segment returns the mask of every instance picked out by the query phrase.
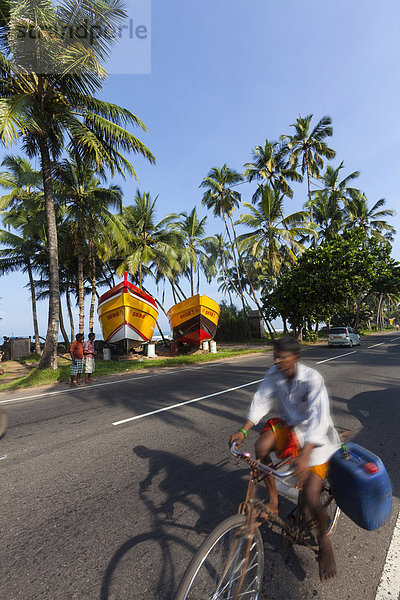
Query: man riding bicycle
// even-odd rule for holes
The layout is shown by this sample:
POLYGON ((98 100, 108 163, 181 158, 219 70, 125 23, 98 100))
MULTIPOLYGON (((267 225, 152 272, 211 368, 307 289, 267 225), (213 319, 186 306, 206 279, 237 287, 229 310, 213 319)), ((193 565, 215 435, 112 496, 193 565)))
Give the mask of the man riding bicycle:
MULTIPOLYGON (((264 426, 256 443, 255 449, 257 458, 266 464, 271 464, 269 454, 273 449, 282 459, 293 455, 297 487, 303 487, 304 500, 318 524, 319 564, 319 574, 322 581, 335 577, 337 571, 332 546, 327 533, 327 514, 320 501, 322 483, 326 476, 330 458, 340 445, 339 437, 334 427, 330 412, 329 399, 322 376, 316 371, 299 362, 300 356, 300 344, 293 338, 286 337, 274 340, 274 366, 268 370, 253 398, 248 414, 246 423, 230 437, 229 444, 240 444, 247 436, 247 432, 267 414, 277 413, 278 417, 269 419, 264 426)), ((274 513, 278 513, 278 496, 274 478, 268 475, 265 480, 269 495, 268 509, 274 513)))

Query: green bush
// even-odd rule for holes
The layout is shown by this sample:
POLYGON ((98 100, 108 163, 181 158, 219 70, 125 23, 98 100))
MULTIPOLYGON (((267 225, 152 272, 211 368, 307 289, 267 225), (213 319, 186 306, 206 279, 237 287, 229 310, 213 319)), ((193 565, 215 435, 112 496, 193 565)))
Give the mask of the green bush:
POLYGON ((318 340, 318 332, 310 331, 305 331, 304 335, 303 336, 303 340, 309 342, 317 342, 318 340))
POLYGON ((220 314, 217 332, 215 338, 216 341, 233 342, 245 341, 249 340, 250 334, 248 320, 248 311, 240 310, 233 305, 228 306, 225 302, 221 302, 220 307, 220 314))

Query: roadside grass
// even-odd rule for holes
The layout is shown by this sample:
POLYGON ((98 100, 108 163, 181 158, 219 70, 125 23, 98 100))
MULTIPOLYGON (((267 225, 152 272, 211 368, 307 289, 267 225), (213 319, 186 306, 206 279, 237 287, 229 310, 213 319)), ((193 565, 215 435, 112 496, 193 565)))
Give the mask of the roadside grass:
MULTIPOLYGON (((155 368, 162 368, 199 363, 203 363, 243 355, 257 353, 271 349, 269 347, 238 350, 222 349, 216 354, 210 353, 159 359, 149 359, 141 357, 136 360, 119 361, 115 360, 108 361, 96 360, 96 366, 95 377, 155 368)), ((27 374, 12 381, 0 384, 0 391, 13 390, 68 382, 70 377, 70 361, 60 356, 58 360, 59 365, 56 370, 47 369, 39 371, 36 366, 27 374)))
POLYGON ((19 360, 20 363, 27 364, 38 363, 40 360, 41 356, 35 353, 30 354, 32 355, 21 357, 19 360))

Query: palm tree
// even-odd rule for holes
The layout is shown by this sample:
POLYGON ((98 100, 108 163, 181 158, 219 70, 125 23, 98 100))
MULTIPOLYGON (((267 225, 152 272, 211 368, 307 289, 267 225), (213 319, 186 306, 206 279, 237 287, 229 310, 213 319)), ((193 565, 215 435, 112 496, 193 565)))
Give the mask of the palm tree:
POLYGON ((335 233, 337 233, 343 228, 345 221, 345 216, 343 208, 340 207, 336 201, 335 197, 333 197, 327 192, 323 190, 319 190, 313 193, 312 201, 314 222, 319 226, 318 231, 318 236, 321 241, 329 241, 335 233))
POLYGON ((120 226, 120 222, 117 215, 111 213, 110 208, 118 207, 119 212, 122 210, 122 190, 118 185, 113 184, 106 188, 96 188, 87 206, 88 245, 89 257, 90 287, 91 299, 89 313, 89 332, 93 332, 95 300, 97 293, 97 273, 106 267, 100 259, 99 249, 102 245, 105 238, 111 238, 115 243, 119 244, 123 238, 120 226))
POLYGON ((28 159, 20 156, 6 155, 2 161, 1 166, 6 167, 7 171, 0 173, 0 187, 9 191, 8 193, 0 197, 0 210, 16 208, 32 198, 42 197, 43 195, 40 189, 42 185, 42 176, 41 172, 34 169, 28 159))
POLYGON ((21 270, 28 275, 28 285, 30 290, 35 343, 35 350, 40 356, 41 352, 37 314, 35 285, 33 277, 33 272, 41 270, 40 262, 46 261, 44 206, 39 206, 35 198, 30 197, 26 199, 25 203, 12 211, 0 213, 7 230, 0 230, 0 244, 6 247, 0 250, 0 275, 17 270, 21 270), (11 227, 15 232, 11 231, 11 227))
POLYGON ((99 171, 110 170, 112 175, 116 172, 136 176, 135 169, 120 151, 138 153, 154 163, 154 157, 145 145, 125 128, 132 126, 146 131, 145 125, 132 113, 115 105, 95 98, 92 94, 101 89, 107 75, 100 63, 105 61, 109 55, 113 41, 108 31, 122 24, 126 16, 122 0, 105 3, 100 0, 92 0, 88 3, 72 0, 52 4, 50 0, 29 0, 23 3, 14 3, 7 5, 0 24, 0 138, 3 145, 10 145, 21 139, 28 156, 40 155, 46 211, 49 266, 49 313, 46 340, 39 368, 57 368, 57 350, 59 307, 58 253, 57 230, 52 177, 52 161, 59 157, 69 138, 80 155, 91 157, 99 171), (90 28, 101 23, 100 34, 80 39, 62 35, 66 29, 90 28), (20 38, 30 41, 29 48, 20 38))
MULTIPOLYGON (((75 327, 71 301, 71 293, 76 291, 78 288, 77 275, 78 271, 76 254, 74 245, 70 243, 73 238, 73 233, 71 230, 71 224, 64 219, 58 227, 59 251, 59 262, 60 266, 59 271, 60 296, 64 295, 65 297, 70 327, 70 337, 71 343, 75 338, 75 327)), ((62 313, 60 301, 60 317, 62 313)))
POLYGON ((126 245, 122 255, 115 254, 118 262, 117 272, 120 276, 125 270, 138 279, 139 287, 142 287, 144 275, 149 274, 156 278, 160 273, 171 278, 173 270, 180 271, 180 265, 177 259, 177 234, 171 226, 172 221, 176 218, 176 214, 168 215, 156 223, 156 208, 157 196, 153 201, 149 193, 141 193, 138 189, 134 198, 134 204, 124 208, 121 220, 125 231, 124 235, 126 245))
MULTIPOLYGON (((293 198, 293 191, 290 187, 287 180, 294 181, 302 181, 302 177, 296 170, 287 158, 287 148, 275 141, 269 142, 267 138, 264 146, 256 146, 252 151, 252 162, 245 164, 245 170, 244 175, 250 182, 254 180, 268 182, 274 190, 280 189, 286 196, 293 198)), ((253 201, 257 201, 260 191, 259 185, 256 192, 253 197, 253 201)))
POLYGON ((213 167, 199 186, 207 190, 204 194, 202 200, 202 204, 212 211, 214 216, 218 216, 224 221, 225 227, 232 250, 233 258, 236 270, 239 287, 239 291, 244 311, 246 306, 245 303, 238 261, 235 248, 227 220, 229 219, 232 228, 234 241, 236 242, 236 234, 232 217, 233 213, 240 203, 241 197, 240 193, 228 187, 242 182, 244 177, 236 171, 229 169, 225 163, 221 168, 213 167))
POLYGON ((244 202, 244 207, 249 209, 249 213, 241 214, 237 222, 253 230, 238 237, 238 244, 241 249, 250 252, 255 266, 260 268, 271 280, 275 285, 278 280, 284 256, 288 256, 294 265, 298 254, 306 250, 299 240, 306 235, 315 235, 315 228, 308 222, 304 211, 298 211, 283 218, 283 207, 284 197, 279 191, 275 191, 267 184, 261 187, 259 203, 255 206, 244 202))
POLYGON ((339 207, 341 204, 344 205, 351 194, 357 192, 357 189, 349 186, 350 182, 359 177, 359 171, 354 171, 340 181, 339 178, 340 170, 344 168, 343 160, 335 170, 331 165, 328 165, 322 179, 324 185, 323 192, 327 193, 332 201, 339 207))
POLYGON ((36 250, 36 244, 34 241, 26 240, 16 234, 4 230, 0 230, 0 244, 7 246, 0 250, 0 275, 23 269, 23 272, 28 274, 32 308, 32 313, 34 330, 35 346, 35 350, 37 354, 41 354, 37 315, 36 302, 36 297, 34 285, 32 257, 36 250))
POLYGON ((221 289, 228 294, 230 306, 232 303, 231 291, 232 291, 239 295, 238 289, 232 278, 230 277, 229 268, 229 264, 232 259, 232 255, 222 234, 217 234, 211 237, 208 242, 203 245, 207 255, 206 259, 209 271, 213 276, 220 270, 222 283, 221 289))
POLYGON ((69 204, 65 216, 66 222, 70 224, 70 235, 69 244, 73 245, 76 250, 78 262, 78 289, 79 311, 79 333, 84 333, 84 284, 85 280, 84 271, 84 263, 86 240, 88 244, 86 248, 91 272, 92 294, 91 311, 89 329, 93 327, 93 316, 96 281, 94 243, 94 235, 103 222, 112 219, 110 208, 122 209, 122 192, 118 186, 101 187, 99 179, 96 175, 96 169, 92 160, 85 158, 81 159, 75 152, 69 152, 69 159, 62 160, 54 169, 54 185, 55 191, 61 202, 69 204))
POLYGON ((391 241, 396 231, 383 217, 395 216, 395 210, 387 209, 380 210, 385 204, 385 199, 381 197, 370 209, 365 194, 355 189, 350 195, 350 198, 346 201, 345 208, 346 217, 350 223, 350 228, 359 227, 366 233, 374 237, 383 243, 387 243, 391 241))
POLYGON ((310 221, 313 222, 313 211, 311 203, 311 177, 318 178, 321 170, 324 164, 323 158, 331 159, 335 157, 336 152, 323 141, 333 133, 331 117, 325 116, 319 121, 315 127, 311 130, 311 122, 313 115, 311 114, 305 117, 299 116, 294 124, 290 125, 296 130, 294 135, 285 135, 281 136, 281 140, 285 141, 291 164, 296 167, 301 159, 301 171, 303 175, 307 173, 308 197, 310 204, 310 221))
POLYGON ((343 225, 344 213, 343 208, 351 193, 357 192, 356 188, 350 187, 349 183, 353 180, 359 177, 359 172, 355 171, 343 179, 339 180, 340 171, 344 168, 343 162, 335 169, 329 164, 320 181, 324 183, 324 187, 318 190, 312 192, 311 206, 309 202, 305 205, 311 207, 313 212, 313 217, 315 221, 320 227, 319 237, 323 240, 329 240, 333 234, 339 232, 343 225))
POLYGON ((1 272, 3 273, 15 270, 19 267, 28 274, 31 297, 36 353, 41 354, 36 305, 36 300, 33 277, 35 254, 39 251, 43 253, 45 241, 43 194, 40 189, 42 181, 41 173, 35 170, 27 159, 20 156, 6 155, 1 164, 8 171, 0 173, 0 186, 10 192, 0 197, 0 208, 10 208, 8 212, 2 211, 3 223, 9 230, 1 232, 0 243, 8 246, 1 251, 1 272), (15 230, 16 234, 10 233, 10 228, 15 230))
MULTIPOLYGON (((182 246, 179 253, 179 257, 184 270, 187 274, 190 282, 191 296, 194 296, 194 275, 199 273, 200 268, 205 264, 204 258, 206 255, 206 248, 209 243, 211 238, 205 236, 205 228, 207 217, 204 217, 199 221, 196 208, 194 207, 190 214, 183 212, 180 214, 181 220, 174 225, 179 233, 182 241, 182 246)), ((197 286, 199 289, 199 281, 197 286)))

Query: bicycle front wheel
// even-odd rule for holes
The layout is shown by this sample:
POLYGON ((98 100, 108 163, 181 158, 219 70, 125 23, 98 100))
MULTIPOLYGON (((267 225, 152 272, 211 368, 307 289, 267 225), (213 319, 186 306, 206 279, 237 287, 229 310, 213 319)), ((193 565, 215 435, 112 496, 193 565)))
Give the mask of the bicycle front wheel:
POLYGON ((245 526, 246 517, 242 515, 234 515, 221 523, 205 540, 193 558, 183 578, 174 600, 239 600, 258 600, 260 593, 264 567, 264 553, 262 537, 257 527, 251 536, 245 526))

